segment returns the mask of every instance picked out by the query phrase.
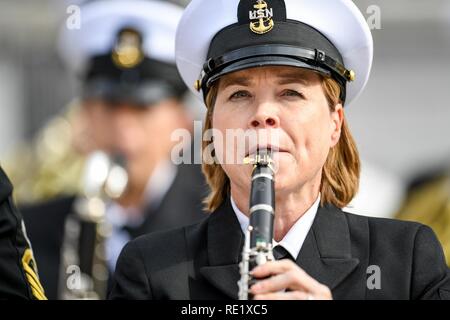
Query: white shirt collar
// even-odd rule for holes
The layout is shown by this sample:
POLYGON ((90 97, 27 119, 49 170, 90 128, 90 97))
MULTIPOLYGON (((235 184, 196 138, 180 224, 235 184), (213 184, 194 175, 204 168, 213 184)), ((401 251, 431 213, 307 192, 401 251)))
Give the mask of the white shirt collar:
MULTIPOLYGON (((127 242, 131 240, 129 234, 121 228, 125 226, 137 227, 143 223, 145 218, 143 214, 143 208, 135 207, 131 207, 125 208, 113 201, 110 201, 107 206, 106 213, 106 218, 113 227, 112 235, 106 241, 106 252, 108 259, 108 265, 110 270, 114 271, 117 260, 121 251, 127 242)), ((177 167, 169 161, 162 161, 155 169, 148 181, 144 194, 144 207, 158 207, 170 188, 174 181, 177 173, 177 167)))
POLYGON ((152 174, 146 187, 145 194, 145 204, 153 207, 157 207, 161 202, 168 191, 172 185, 175 179, 177 172, 177 168, 172 162, 168 160, 164 160, 157 165, 152 174))
MULTIPOLYGON (((177 168, 169 161, 163 161, 157 165, 147 183, 144 193, 144 203, 143 207, 157 207, 161 202, 173 183, 177 173, 177 168)), ((122 227, 126 225, 133 226, 139 226, 145 218, 141 213, 144 208, 134 207, 129 207, 125 208, 113 201, 108 203, 106 213, 108 221, 118 228, 122 227)))
MULTIPOLYGON (((320 203, 320 193, 316 200, 310 208, 306 211, 302 217, 298 219, 281 241, 278 243, 273 239, 273 246, 280 245, 284 247, 291 255, 296 260, 306 237, 311 227, 317 213, 318 208, 320 203)), ((243 213, 239 209, 231 196, 231 201, 232 207, 240 224, 242 230, 244 235, 249 225, 249 218, 243 213)))

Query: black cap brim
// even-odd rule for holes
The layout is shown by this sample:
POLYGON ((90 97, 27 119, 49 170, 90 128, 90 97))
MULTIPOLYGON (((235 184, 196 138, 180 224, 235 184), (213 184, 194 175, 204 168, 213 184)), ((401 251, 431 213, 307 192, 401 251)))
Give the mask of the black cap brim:
POLYGON ((113 105, 122 104, 130 104, 132 105, 146 107, 157 104, 162 101, 173 98, 178 98, 180 93, 175 90, 171 85, 162 81, 147 81, 142 83, 130 84, 119 83, 108 79, 94 79, 86 82, 83 87, 82 92, 83 99, 96 99, 104 101, 113 105))
POLYGON ((210 78, 207 83, 207 87, 209 87, 222 76, 235 72, 240 71, 247 69, 270 66, 283 66, 296 67, 311 70, 319 73, 325 76, 329 76, 332 74, 327 70, 318 66, 311 65, 304 61, 297 59, 289 57, 283 56, 270 56, 264 57, 258 56, 260 57, 251 57, 244 59, 238 61, 227 66, 210 78))

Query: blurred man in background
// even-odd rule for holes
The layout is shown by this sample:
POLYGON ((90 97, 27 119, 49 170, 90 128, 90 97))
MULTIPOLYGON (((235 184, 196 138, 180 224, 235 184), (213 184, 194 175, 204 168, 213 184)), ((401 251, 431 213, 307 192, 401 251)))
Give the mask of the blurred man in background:
MULTIPOLYGON (((26 208, 23 212, 40 266, 41 276, 49 298, 105 298, 110 275, 114 268, 118 255, 127 241, 145 233, 186 225, 202 219, 202 199, 207 191, 198 165, 174 165, 170 158, 172 149, 176 142, 171 140, 171 133, 178 128, 192 130, 192 120, 182 102, 185 89, 174 64, 174 41, 176 26, 183 9, 165 2, 149 1, 119 1, 95 1, 81 7, 82 17, 80 30, 63 28, 60 40, 62 57, 70 69, 82 78, 82 89, 79 108, 71 117, 74 147, 86 157, 82 192, 68 197, 62 197, 26 208)), ((59 174, 65 174, 62 166, 59 174)))

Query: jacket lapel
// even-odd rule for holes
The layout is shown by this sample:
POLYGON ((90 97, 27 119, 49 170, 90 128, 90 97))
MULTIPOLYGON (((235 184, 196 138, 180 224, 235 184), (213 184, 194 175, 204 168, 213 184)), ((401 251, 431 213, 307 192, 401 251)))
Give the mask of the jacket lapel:
MULTIPOLYGON (((297 259, 297 264, 316 280, 326 285, 332 290, 345 280, 359 264, 359 259, 351 257, 351 246, 349 229, 345 215, 341 210, 333 206, 326 206, 319 208, 313 224, 307 236, 297 259)), ((237 299, 238 288, 237 283, 240 277, 239 270, 239 265, 244 238, 241 228, 228 199, 209 219, 207 231, 207 252, 209 265, 200 268, 200 272, 209 283, 231 298, 237 299)))
POLYGON ((212 285, 231 298, 237 299, 238 289, 237 283, 240 277, 238 264, 241 259, 241 250, 243 243, 243 235, 238 221, 231 206, 230 200, 228 198, 221 207, 213 213, 208 222, 207 235, 207 252, 209 265, 200 268, 200 272, 212 285))
POLYGON ((345 215, 341 210, 333 206, 325 206, 319 208, 314 222, 307 236, 297 259, 297 264, 318 281, 328 286, 332 290, 338 286, 356 268, 359 263, 359 259, 351 257, 351 243, 348 225, 345 215))

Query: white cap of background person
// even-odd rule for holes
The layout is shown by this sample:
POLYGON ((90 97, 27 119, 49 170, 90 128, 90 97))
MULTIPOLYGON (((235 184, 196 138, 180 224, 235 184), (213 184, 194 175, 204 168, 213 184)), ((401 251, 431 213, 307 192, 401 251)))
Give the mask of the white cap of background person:
POLYGON ((205 98, 209 88, 221 75, 248 68, 271 65, 292 66, 310 69, 334 78, 341 86, 341 99, 347 106, 361 93, 368 80, 373 58, 373 42, 370 30, 362 14, 352 1, 348 0, 222 0, 192 0, 186 9, 177 29, 176 44, 176 62, 181 75, 187 86, 200 97, 205 98))
POLYGON ((141 106, 149 106, 167 98, 180 98, 186 91, 186 87, 180 77, 175 65, 175 35, 177 25, 182 15, 183 8, 167 2, 144 0, 104 0, 85 3, 80 8, 80 29, 69 29, 64 25, 61 30, 58 46, 59 52, 68 69, 79 77, 82 83, 81 98, 97 98, 113 102, 129 102, 141 106))

